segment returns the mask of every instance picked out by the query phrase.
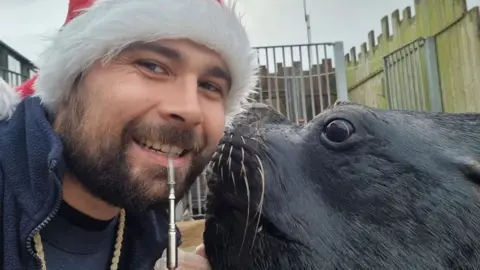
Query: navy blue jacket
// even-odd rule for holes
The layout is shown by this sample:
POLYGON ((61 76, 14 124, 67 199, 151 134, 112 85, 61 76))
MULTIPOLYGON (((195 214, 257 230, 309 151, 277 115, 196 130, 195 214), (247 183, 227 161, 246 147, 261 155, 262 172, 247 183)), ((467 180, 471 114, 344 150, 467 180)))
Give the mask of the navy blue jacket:
MULTIPOLYGON (((38 98, 28 98, 18 105, 12 118, 7 121, 0 121, 0 214, 1 218, 0 227, 0 252, 3 256, 0 262, 0 269, 12 270, 35 269, 41 269, 38 259, 33 249, 32 238, 38 231, 45 227, 56 214, 62 198, 61 188, 65 167, 62 156, 62 144, 60 139, 55 133, 38 98)), ((120 269, 152 270, 155 263, 167 245, 168 218, 165 210, 160 209, 143 213, 127 213, 125 236, 120 265, 120 269)))

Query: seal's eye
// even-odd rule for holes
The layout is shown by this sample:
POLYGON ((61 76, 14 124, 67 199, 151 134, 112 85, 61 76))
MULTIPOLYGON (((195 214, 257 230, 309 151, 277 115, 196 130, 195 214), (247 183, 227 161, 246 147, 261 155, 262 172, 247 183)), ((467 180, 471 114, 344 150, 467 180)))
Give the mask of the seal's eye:
POLYGON ((345 141, 354 133, 354 129, 351 123, 345 120, 341 119, 336 119, 331 121, 325 126, 324 130, 324 134, 325 138, 332 142, 337 143, 341 143, 345 141))

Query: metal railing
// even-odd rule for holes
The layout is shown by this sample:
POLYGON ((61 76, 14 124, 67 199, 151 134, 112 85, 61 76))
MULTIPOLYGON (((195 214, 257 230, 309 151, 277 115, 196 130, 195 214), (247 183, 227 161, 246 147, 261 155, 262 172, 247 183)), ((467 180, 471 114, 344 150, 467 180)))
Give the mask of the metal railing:
POLYGON ((260 67, 260 79, 258 93, 251 96, 252 100, 270 105, 283 114, 289 119, 297 124, 308 122, 327 107, 331 105, 338 99, 347 100, 347 94, 343 42, 307 44, 283 46, 257 47, 258 57, 258 63, 260 67))
POLYGON ((435 40, 434 36, 418 39, 389 54, 384 57, 384 91, 386 95, 390 109, 439 112, 443 111, 441 97, 440 81, 439 82, 435 40))
MULTIPOLYGON (((325 43, 282 46, 256 47, 260 69, 260 78, 258 86, 258 92, 249 98, 254 101, 268 104, 297 124, 306 123, 337 100, 348 101, 343 42, 325 43)), ((177 207, 177 220, 199 219, 204 217, 204 206, 208 190, 205 176, 203 173, 196 181, 177 207)))
POLYGON ((207 185, 206 177, 204 173, 202 173, 193 184, 190 189, 184 197, 178 204, 176 213, 177 215, 176 219, 181 220, 202 219, 205 215, 205 203, 208 190, 207 185))
POLYGON ((18 86, 28 79, 28 76, 25 76, 22 74, 6 69, 0 67, 0 77, 4 79, 10 86, 14 87, 18 86))

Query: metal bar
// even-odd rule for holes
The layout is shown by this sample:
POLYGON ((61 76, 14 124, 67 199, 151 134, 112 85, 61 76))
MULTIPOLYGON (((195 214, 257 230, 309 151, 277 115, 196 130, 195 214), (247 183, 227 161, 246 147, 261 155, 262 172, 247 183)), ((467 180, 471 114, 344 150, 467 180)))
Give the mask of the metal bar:
POLYGON ((298 101, 296 85, 295 81, 297 76, 296 75, 296 71, 294 63, 293 48, 293 46, 290 46, 290 53, 292 74, 292 93, 294 106, 295 123, 298 124, 299 124, 298 117, 299 119, 298 101))
POLYGON ((185 203, 184 198, 177 203, 175 214, 175 219, 178 221, 182 220, 184 211, 185 209, 185 203))
POLYGON ((407 69, 409 81, 409 89, 414 92, 412 92, 411 99, 412 97, 411 103, 415 110, 421 110, 421 108, 418 101, 418 90, 415 86, 415 81, 414 70, 412 60, 413 54, 411 49, 411 45, 407 45, 406 49, 408 53, 408 60, 407 58, 408 69, 407 69))
POLYGON ((270 84, 270 80, 269 73, 270 75, 269 68, 269 52, 268 48, 265 48, 266 62, 267 76, 266 74, 267 83, 267 87, 269 103, 268 105, 272 106, 272 96, 270 84))
MULTIPOLYGON (((262 82, 262 78, 260 78, 259 96, 258 102, 263 102, 263 93, 262 82)), ((257 63, 260 68, 260 51, 261 50, 257 49, 257 63)))
POLYGON ((300 60, 299 72, 300 78, 300 91, 302 111, 302 119, 305 123, 307 120, 306 103, 306 97, 305 84, 303 68, 303 59, 302 55, 303 55, 302 51, 302 47, 298 47, 299 56, 300 60))
POLYGON ((189 189, 188 196, 188 201, 189 215, 192 216, 193 214, 193 204, 192 193, 192 189, 189 189))
POLYGON ((391 80, 390 81, 391 83, 389 92, 391 97, 392 105, 392 109, 396 110, 397 108, 398 110, 398 102, 397 97, 395 91, 396 82, 395 69, 394 55, 389 55, 388 58, 389 59, 390 75, 391 80))
POLYGON ((426 97, 425 98, 426 92, 424 88, 425 84, 425 82, 423 74, 423 67, 421 59, 421 47, 422 43, 419 42, 414 44, 417 48, 416 53, 417 57, 416 58, 417 69, 417 73, 419 77, 420 81, 419 79, 420 85, 419 83, 420 88, 419 88, 421 95, 420 94, 421 100, 422 108, 425 112, 427 110, 426 97))
POLYGON ((199 178, 197 178, 196 183, 197 191, 196 189, 197 197, 197 215, 202 213, 202 205, 201 188, 201 182, 199 178))
MULTIPOLYGON (((310 94, 311 108, 312 116, 311 114, 312 119, 316 116, 315 101, 314 87, 313 83, 312 72, 313 65, 312 64, 311 45, 309 45, 308 48, 308 64, 309 80, 310 94)), ((307 118, 306 121, 309 121, 307 118)))
POLYGON ((327 96, 328 100, 328 106, 331 106, 332 104, 331 96, 330 81, 330 72, 328 62, 327 46, 324 46, 324 55, 325 65, 324 69, 326 77, 327 96))
POLYGON ((315 45, 316 52, 317 70, 316 68, 318 77, 317 78, 318 82, 319 98, 320 111, 323 111, 324 110, 323 97, 323 92, 322 77, 320 61, 319 52, 319 45, 315 45))
POLYGON ((396 97, 395 88, 396 82, 395 73, 395 69, 393 56, 388 56, 389 74, 390 87, 389 92, 391 99, 391 105, 392 105, 391 109, 398 109, 397 101, 396 97))
POLYGON ((276 103, 276 109, 280 112, 281 112, 280 103, 280 98, 278 80, 278 75, 277 64, 276 55, 276 51, 277 50, 273 49, 273 57, 274 65, 275 83, 276 103))
POLYGON ((406 58, 405 51, 404 49, 400 51, 400 58, 401 76, 402 78, 400 86, 404 103, 404 109, 409 110, 411 110, 410 95, 409 96, 410 90, 407 86, 408 82, 406 62, 406 58))
POLYGON ((348 90, 347 85, 346 70, 344 56, 345 55, 343 42, 334 42, 334 57, 335 69, 335 73, 337 96, 337 100, 344 101, 348 101, 348 90))
POLYGON ((285 47, 282 47, 282 55, 283 59, 282 59, 284 75, 284 95, 287 119, 288 118, 291 122, 292 120, 290 113, 290 109, 289 98, 288 94, 289 94, 288 84, 287 75, 288 75, 286 61, 285 51, 285 47))
POLYGON ((435 37, 431 36, 426 38, 424 46, 425 48, 427 76, 429 90, 430 106, 430 112, 443 112, 443 108, 441 88, 438 69, 438 65, 436 47, 436 42, 435 37))
POLYGON ((424 93, 421 84, 421 76, 422 76, 421 72, 421 68, 419 67, 418 58, 419 50, 417 46, 418 43, 416 43, 411 45, 413 49, 412 53, 413 59, 413 73, 415 76, 414 81, 417 94, 417 105, 419 109, 419 110, 423 111, 425 110, 424 105, 424 93))
POLYGON ((391 91, 390 87, 391 89, 390 83, 391 85, 391 78, 390 76, 391 70, 388 56, 387 56, 383 58, 383 62, 384 80, 385 80, 384 87, 384 93, 388 104, 388 108, 393 110, 392 105, 392 100, 390 92, 391 91))

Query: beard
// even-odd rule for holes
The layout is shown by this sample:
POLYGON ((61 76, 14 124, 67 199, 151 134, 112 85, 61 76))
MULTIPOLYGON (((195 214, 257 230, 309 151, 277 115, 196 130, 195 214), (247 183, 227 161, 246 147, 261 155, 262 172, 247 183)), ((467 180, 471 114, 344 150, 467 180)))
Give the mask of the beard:
POLYGON ((168 189, 167 180, 168 172, 165 167, 151 166, 134 171, 128 156, 128 149, 134 142, 136 138, 153 138, 168 144, 176 145, 185 149, 192 149, 189 154, 193 155, 190 164, 181 170, 176 169, 176 200, 184 196, 190 186, 204 170, 211 158, 213 151, 209 152, 205 150, 205 139, 196 134, 193 130, 188 130, 169 125, 156 125, 149 123, 132 121, 125 126, 120 134, 109 134, 108 128, 101 124, 92 125, 103 131, 93 133, 84 126, 85 121, 95 121, 85 119, 85 110, 81 110, 70 107, 58 121, 57 133, 63 141, 64 151, 64 157, 68 173, 72 174, 91 194, 114 206, 137 212, 147 210, 154 207, 166 207, 168 203, 168 189))

